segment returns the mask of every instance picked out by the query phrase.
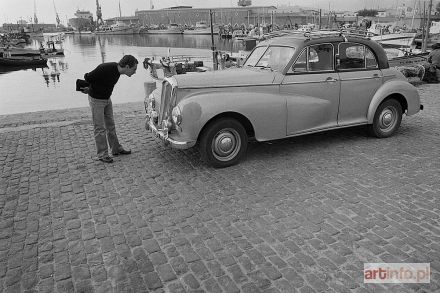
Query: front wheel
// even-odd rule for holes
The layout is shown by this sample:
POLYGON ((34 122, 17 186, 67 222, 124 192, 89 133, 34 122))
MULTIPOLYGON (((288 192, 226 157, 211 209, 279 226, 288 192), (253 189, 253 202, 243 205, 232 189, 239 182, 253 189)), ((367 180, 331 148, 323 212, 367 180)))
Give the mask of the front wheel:
POLYGON ((373 124, 367 126, 370 134, 379 138, 384 138, 392 136, 396 132, 400 126, 402 118, 402 107, 399 102, 393 99, 389 99, 380 104, 376 111, 373 121, 373 124))
POLYGON ((248 138, 245 130, 241 123, 234 119, 230 118, 223 118, 211 123, 204 131, 201 137, 200 144, 200 150, 202 158, 205 162, 214 167, 219 168, 227 167, 238 163, 245 153, 247 148, 248 138))

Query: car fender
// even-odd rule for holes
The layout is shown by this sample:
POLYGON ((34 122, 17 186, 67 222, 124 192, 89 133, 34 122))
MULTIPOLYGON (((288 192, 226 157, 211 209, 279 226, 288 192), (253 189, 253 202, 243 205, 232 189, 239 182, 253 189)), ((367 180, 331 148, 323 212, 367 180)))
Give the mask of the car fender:
POLYGON ((198 138, 201 131, 208 122, 219 115, 236 114, 244 116, 251 124, 255 132, 255 138, 260 141, 282 138, 286 136, 286 102, 284 98, 278 94, 279 90, 279 85, 269 85, 265 86, 255 86, 253 90, 248 87, 244 87, 204 89, 187 96, 178 102, 182 115, 182 122, 180 126, 183 136, 190 139, 198 138), (275 92, 272 87, 278 87, 275 92))
POLYGON ((420 109, 420 97, 418 92, 416 88, 411 84, 404 80, 391 80, 384 83, 376 92, 372 99, 368 110, 367 115, 368 124, 372 124, 376 110, 383 100, 392 95, 397 94, 403 96, 408 106, 406 114, 411 115, 416 114, 420 109))

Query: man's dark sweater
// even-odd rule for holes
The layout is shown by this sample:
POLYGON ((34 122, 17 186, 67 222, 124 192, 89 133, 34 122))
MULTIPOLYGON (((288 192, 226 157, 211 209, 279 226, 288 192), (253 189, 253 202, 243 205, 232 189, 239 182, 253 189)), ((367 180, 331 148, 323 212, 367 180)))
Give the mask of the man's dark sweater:
POLYGON ((114 87, 118 80, 120 76, 118 69, 118 64, 115 62, 111 62, 107 63, 103 63, 99 65, 92 71, 84 75, 84 79, 90 84, 89 89, 89 95, 96 99, 109 99, 112 93, 114 87))

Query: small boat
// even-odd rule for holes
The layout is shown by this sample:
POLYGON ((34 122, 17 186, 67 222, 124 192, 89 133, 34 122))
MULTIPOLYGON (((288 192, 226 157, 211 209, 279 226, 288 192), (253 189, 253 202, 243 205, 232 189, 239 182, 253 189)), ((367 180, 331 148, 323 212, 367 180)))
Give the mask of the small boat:
POLYGON ((46 58, 38 57, 31 57, 23 56, 15 57, 11 56, 13 57, 0 57, 0 65, 3 66, 46 66, 47 64, 47 60, 46 58))
POLYGON ((54 41, 51 41, 51 40, 47 42, 47 49, 44 49, 40 50, 41 55, 45 57, 51 57, 64 56, 64 50, 61 46, 61 42, 60 44, 60 48, 56 48, 55 45, 54 41))
POLYGON ((8 47, 0 47, 0 53, 6 53, 7 50, 9 50, 10 55, 14 57, 38 57, 42 56, 47 58, 48 57, 55 57, 64 56, 64 50, 61 46, 61 44, 59 44, 59 48, 56 47, 54 41, 48 41, 47 44, 47 48, 44 48, 43 44, 42 43, 40 49, 27 48, 15 47, 9 47, 9 49, 6 48, 8 47))

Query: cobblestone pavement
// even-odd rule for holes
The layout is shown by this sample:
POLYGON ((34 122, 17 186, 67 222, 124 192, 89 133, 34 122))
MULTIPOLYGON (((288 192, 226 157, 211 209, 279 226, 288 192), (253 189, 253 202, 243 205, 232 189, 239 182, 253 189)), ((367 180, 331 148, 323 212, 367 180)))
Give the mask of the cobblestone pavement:
POLYGON ((177 151, 165 147, 143 129, 143 104, 115 105, 118 134, 125 146, 133 149, 133 155, 116 158, 114 164, 104 164, 93 159, 95 151, 89 109, 83 109, 14 115, 0 117, 0 292, 278 292, 440 292, 440 162, 439 155, 440 133, 440 85, 420 85, 425 110, 416 116, 405 117, 399 133, 388 140, 367 137, 363 128, 348 129, 267 143, 251 143, 245 162, 226 169, 213 169, 200 162, 198 150, 177 151), (364 262, 430 262, 432 271, 430 284, 372 285, 362 283, 364 262))

